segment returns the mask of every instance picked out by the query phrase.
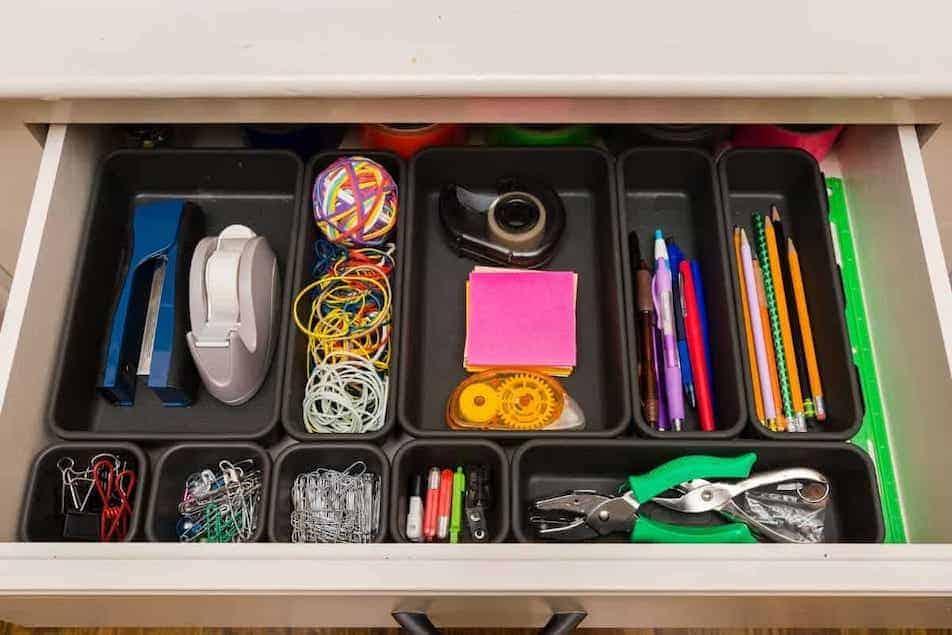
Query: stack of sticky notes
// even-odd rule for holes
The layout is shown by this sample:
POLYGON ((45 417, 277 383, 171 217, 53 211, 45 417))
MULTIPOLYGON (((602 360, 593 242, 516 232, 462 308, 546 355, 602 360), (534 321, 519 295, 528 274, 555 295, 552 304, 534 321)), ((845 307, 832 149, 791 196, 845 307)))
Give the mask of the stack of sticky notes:
POLYGON ((467 333, 464 354, 464 367, 471 372, 500 367, 518 367, 558 376, 569 376, 576 365, 576 314, 577 274, 573 272, 524 270, 477 267, 470 274, 467 285, 467 333))

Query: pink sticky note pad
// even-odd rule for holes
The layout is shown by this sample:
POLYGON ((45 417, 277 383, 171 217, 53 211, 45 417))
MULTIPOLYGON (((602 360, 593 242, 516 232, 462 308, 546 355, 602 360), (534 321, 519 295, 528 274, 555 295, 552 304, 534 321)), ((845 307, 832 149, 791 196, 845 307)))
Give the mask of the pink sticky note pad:
POLYGON ((576 363, 576 327, 575 310, 576 274, 572 272, 482 270, 470 274, 466 363, 470 366, 525 366, 574 367, 576 363))

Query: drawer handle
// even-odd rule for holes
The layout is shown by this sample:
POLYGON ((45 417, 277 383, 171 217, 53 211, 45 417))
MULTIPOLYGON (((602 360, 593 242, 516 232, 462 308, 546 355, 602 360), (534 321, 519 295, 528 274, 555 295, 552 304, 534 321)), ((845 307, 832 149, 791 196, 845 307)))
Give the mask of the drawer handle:
MULTIPOLYGON (((440 635, 441 631, 434 625, 424 611, 393 611, 392 616, 400 627, 412 635, 440 635)), ((587 616, 587 612, 583 610, 573 610, 553 613, 549 620, 539 631, 539 635, 565 635, 574 631, 577 627, 587 616)))

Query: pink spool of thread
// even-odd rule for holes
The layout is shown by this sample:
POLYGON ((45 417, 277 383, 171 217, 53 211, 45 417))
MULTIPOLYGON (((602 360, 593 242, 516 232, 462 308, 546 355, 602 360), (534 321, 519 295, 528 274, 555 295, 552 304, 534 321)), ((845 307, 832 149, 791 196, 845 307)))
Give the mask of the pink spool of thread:
POLYGON ((751 125, 735 125, 732 138, 732 145, 736 147, 793 147, 802 149, 812 154, 818 162, 824 158, 830 150, 844 127, 843 125, 793 125, 751 124, 751 125))

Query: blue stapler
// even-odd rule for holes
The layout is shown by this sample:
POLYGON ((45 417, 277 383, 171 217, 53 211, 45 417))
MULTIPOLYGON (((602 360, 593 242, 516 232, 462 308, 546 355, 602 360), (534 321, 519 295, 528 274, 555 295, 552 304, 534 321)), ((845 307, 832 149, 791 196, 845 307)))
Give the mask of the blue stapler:
POLYGON ((138 374, 147 375, 147 384, 165 406, 186 406, 192 403, 198 379, 187 348, 185 334, 188 329, 188 266, 193 249, 204 233, 204 220, 200 207, 182 200, 169 200, 138 205, 134 211, 128 266, 112 320, 103 370, 98 387, 101 394, 118 406, 133 406, 138 374), (145 368, 142 363, 143 337, 152 342, 145 355, 145 368))

